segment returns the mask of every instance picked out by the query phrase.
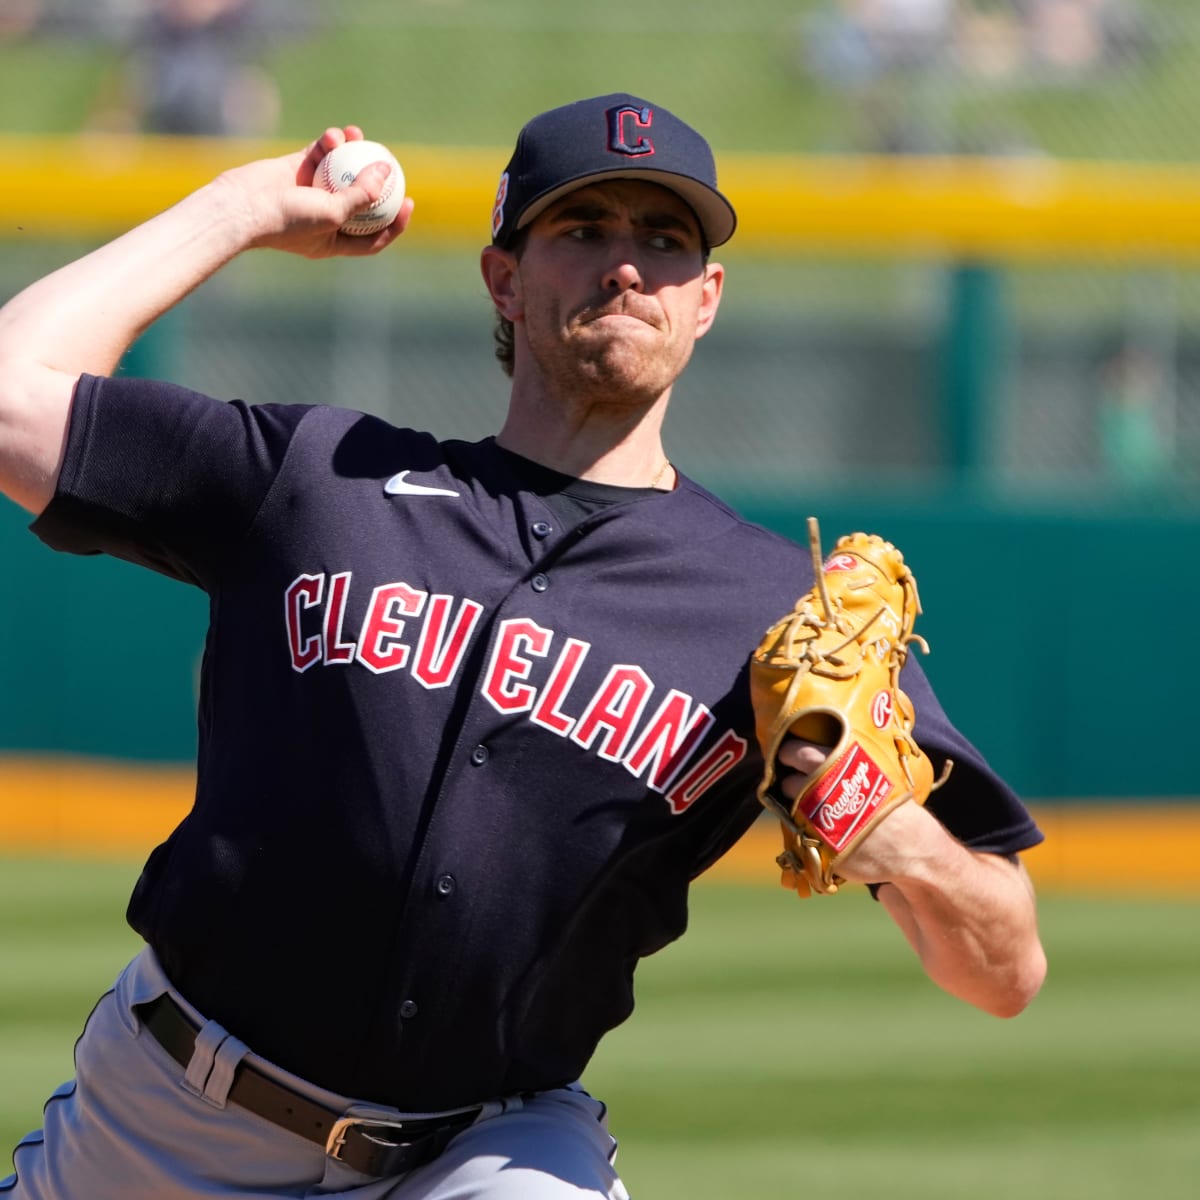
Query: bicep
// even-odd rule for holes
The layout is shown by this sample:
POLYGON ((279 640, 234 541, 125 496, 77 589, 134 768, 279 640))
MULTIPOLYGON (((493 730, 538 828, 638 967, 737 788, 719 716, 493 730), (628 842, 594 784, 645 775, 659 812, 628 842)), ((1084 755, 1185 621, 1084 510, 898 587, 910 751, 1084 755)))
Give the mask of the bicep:
POLYGON ((33 366, 11 372, 0 388, 0 491, 33 514, 41 514, 54 494, 64 456, 68 425, 77 377, 45 367, 33 366))

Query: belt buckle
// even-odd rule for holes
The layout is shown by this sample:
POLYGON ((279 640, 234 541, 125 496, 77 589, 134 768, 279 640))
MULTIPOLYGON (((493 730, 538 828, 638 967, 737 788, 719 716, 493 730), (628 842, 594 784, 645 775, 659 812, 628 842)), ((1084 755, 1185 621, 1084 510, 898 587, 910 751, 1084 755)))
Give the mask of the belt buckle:
POLYGON ((353 1128, 359 1128, 366 1132, 370 1130, 383 1130, 400 1131, 404 1129, 404 1122, 373 1119, 349 1116, 336 1119, 331 1127, 325 1146, 325 1154, 336 1161, 344 1161, 343 1152, 349 1131, 353 1128))

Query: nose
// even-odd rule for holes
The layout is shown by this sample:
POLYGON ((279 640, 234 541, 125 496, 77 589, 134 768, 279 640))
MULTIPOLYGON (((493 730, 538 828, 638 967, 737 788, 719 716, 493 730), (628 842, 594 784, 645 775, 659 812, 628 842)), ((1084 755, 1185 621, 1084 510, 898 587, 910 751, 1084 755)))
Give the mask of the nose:
POLYGON ((602 279, 603 288, 619 293, 631 290, 640 292, 643 288, 644 281, 632 250, 627 247, 619 247, 616 252, 602 279))

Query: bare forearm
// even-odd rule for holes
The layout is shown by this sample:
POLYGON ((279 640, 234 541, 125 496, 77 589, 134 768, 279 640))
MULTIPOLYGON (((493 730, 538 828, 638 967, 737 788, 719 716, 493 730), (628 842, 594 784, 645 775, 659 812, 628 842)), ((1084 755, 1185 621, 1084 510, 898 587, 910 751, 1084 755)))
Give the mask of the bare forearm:
POLYGON ((1038 935, 1033 888, 1023 867, 999 856, 969 852, 947 837, 951 844, 922 869, 880 887, 879 899, 910 942, 928 976, 951 995, 1002 1018, 1019 1014, 1038 993, 1047 967, 1038 935))
POLYGON ((17 358, 76 378, 80 373, 109 374, 125 350, 138 334, 249 244, 245 218, 237 212, 229 187, 214 182, 194 193, 164 213, 29 286, 0 311, 0 360, 17 358))
POLYGON ((880 883, 877 897, 910 942, 928 976, 949 993, 996 1016, 1014 1016, 1025 1008, 1040 988, 1047 966, 1038 933, 1034 892, 1024 867, 1004 857, 968 850, 925 808, 909 802, 893 810, 839 865, 839 874, 851 881, 880 883))

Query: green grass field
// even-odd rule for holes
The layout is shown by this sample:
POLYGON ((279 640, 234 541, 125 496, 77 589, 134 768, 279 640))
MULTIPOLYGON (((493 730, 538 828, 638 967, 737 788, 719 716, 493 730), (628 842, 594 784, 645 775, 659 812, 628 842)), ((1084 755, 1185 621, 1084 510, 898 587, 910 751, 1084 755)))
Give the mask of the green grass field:
MULTIPOLYGON (((641 969, 638 1013, 606 1041, 585 1082, 609 1104, 624 1176, 635 1200, 800 1195, 888 1196, 889 1200, 1126 1200, 1131 1195, 1192 1200, 1200 1177, 1200 958, 1196 952, 1200 904, 1056 897, 1043 899, 1043 932, 1051 962, 1050 978, 1035 1005, 1015 1022, 997 1022, 945 997, 926 983, 883 911, 860 895, 801 905, 775 889, 711 884, 696 889, 690 935, 641 969)), ((71 1047, 90 1006, 137 945, 122 920, 136 865, 0 858, 0 1146, 0 1177, 7 1169, 7 1148, 38 1122, 41 1102, 70 1072, 71 1047)))

